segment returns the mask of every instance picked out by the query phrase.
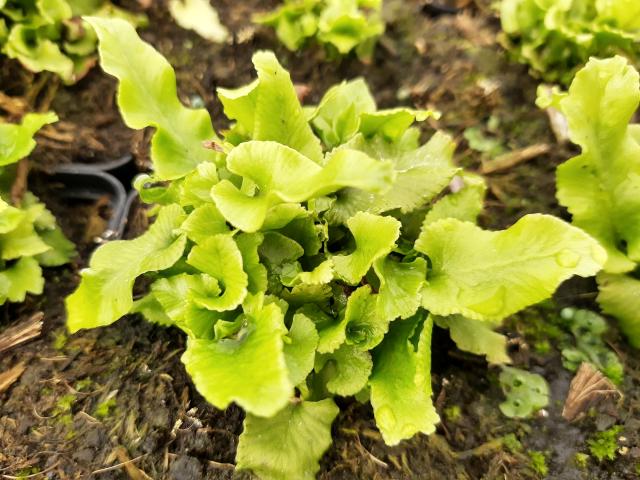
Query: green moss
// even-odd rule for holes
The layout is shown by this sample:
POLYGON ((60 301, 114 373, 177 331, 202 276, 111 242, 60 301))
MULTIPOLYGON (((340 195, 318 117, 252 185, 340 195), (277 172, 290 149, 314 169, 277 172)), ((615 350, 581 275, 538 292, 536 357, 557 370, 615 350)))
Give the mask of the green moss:
POLYGON ((111 398, 98 404, 94 412, 94 416, 97 418, 105 418, 109 416, 112 412, 112 411, 116 406, 116 402, 115 398, 111 398))
POLYGON ((587 467, 590 456, 589 455, 584 453, 579 452, 575 454, 574 459, 575 464, 578 468, 582 469, 586 469, 587 467))
POLYGON ((523 445, 514 433, 511 433, 504 436, 502 440, 504 447, 508 449, 512 453, 517 453, 523 451, 523 445))
POLYGON ((601 462, 604 460, 613 460, 616 458, 618 445, 617 438, 622 430, 622 426, 614 426, 607 430, 597 433, 587 442, 591 455, 601 462))
POLYGON ((17 472, 16 471, 15 477, 19 479, 21 479, 38 474, 41 470, 37 467, 33 466, 34 467, 27 467, 22 469, 17 472))
POLYGON ((76 382, 74 386, 75 390, 80 391, 85 391, 89 389, 93 384, 92 380, 88 378, 86 378, 76 382))
POLYGON ((59 351, 63 350, 67 342, 68 338, 64 329, 59 329, 55 334, 53 342, 53 348, 59 351))
POLYGON ((546 454, 543 452, 531 450, 528 453, 530 460, 530 465, 531 469, 543 478, 547 476, 549 471, 547 463, 546 454))
POLYGON ((446 419, 451 422, 455 422, 459 420, 461 416, 461 410, 460 406, 456 405, 451 405, 453 406, 446 407, 444 410, 444 414, 446 419))

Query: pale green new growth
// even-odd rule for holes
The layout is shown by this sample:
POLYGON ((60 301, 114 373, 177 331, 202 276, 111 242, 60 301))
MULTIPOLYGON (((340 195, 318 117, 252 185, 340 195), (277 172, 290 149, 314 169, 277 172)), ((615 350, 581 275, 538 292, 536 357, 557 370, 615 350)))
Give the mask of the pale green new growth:
POLYGON ((506 397, 506 401, 500 404, 500 408, 505 416, 513 418, 525 418, 530 416, 534 413, 548 405, 550 393, 548 384, 542 376, 516 368, 504 366, 500 375, 499 380, 506 397))

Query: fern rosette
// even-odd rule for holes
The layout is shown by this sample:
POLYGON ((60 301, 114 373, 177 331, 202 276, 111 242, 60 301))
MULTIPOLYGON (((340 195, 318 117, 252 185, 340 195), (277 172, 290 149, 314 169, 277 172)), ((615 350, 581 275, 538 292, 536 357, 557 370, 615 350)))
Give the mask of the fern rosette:
POLYGON ((143 201, 157 204, 157 218, 148 231, 134 240, 110 242, 96 250, 76 292, 67 299, 69 330, 109 325, 128 313, 138 312, 154 323, 181 328, 189 338, 182 359, 200 394, 221 410, 235 402, 247 412, 237 454, 238 468, 251 470, 262 478, 314 478, 321 456, 331 443, 331 424, 339 412, 333 398, 347 395, 370 401, 383 438, 391 446, 418 433, 432 433, 439 419, 431 399, 430 351, 433 323, 449 329, 460 347, 484 355, 493 363, 508 363, 505 338, 493 330, 504 317, 548 297, 561 282, 574 275, 593 276, 606 261, 606 252, 585 232, 551 216, 530 214, 505 231, 487 232, 474 224, 482 206, 485 188, 482 178, 462 171, 452 163, 454 146, 449 136, 438 132, 424 145, 414 124, 437 113, 405 108, 378 110, 364 80, 357 79, 332 87, 317 106, 301 107, 288 73, 270 52, 257 52, 253 59, 258 79, 240 89, 218 89, 218 95, 233 126, 221 137, 214 132, 207 111, 186 109, 177 99, 174 72, 164 58, 138 37, 126 22, 89 18, 99 37, 103 69, 120 80, 118 102, 126 123, 133 128, 155 127, 151 148, 155 171, 135 181, 143 201), (148 293, 134 301, 132 285, 143 274, 151 281, 148 293))

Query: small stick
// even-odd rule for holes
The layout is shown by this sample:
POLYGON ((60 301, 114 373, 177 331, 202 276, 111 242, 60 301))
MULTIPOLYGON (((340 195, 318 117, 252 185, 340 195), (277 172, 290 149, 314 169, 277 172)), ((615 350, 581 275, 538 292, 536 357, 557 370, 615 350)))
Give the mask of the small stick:
POLYGON ((26 368, 24 363, 19 363, 10 369, 0 374, 0 393, 1 393, 8 389, 22 374, 26 368))
POLYGON ((518 164, 532 159, 547 153, 551 150, 551 146, 548 144, 536 144, 498 156, 493 160, 482 163, 481 173, 488 174, 507 170, 518 164))
POLYGON ((42 312, 37 312, 31 316, 28 320, 24 321, 17 325, 9 328, 0 336, 0 354, 19 345, 39 336, 42 330, 44 313, 42 312))
POLYGON ((107 467, 93 471, 90 475, 98 474, 107 472, 119 469, 124 466, 131 464, 147 456, 149 454, 144 454, 130 460, 108 467, 107 467))

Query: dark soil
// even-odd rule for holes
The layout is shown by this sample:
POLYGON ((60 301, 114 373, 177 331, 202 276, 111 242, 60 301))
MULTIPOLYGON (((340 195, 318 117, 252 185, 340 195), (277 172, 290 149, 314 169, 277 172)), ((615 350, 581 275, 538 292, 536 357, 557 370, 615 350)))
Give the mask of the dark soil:
MULTIPOLYGON (((95 478, 212 479, 232 478, 234 456, 244 414, 234 406, 223 412, 212 408, 196 393, 180 362, 185 339, 178 331, 156 328, 135 317, 124 318, 110 327, 66 336, 63 298, 75 288, 79 269, 85 266, 104 212, 98 204, 69 205, 55 200, 55 188, 33 174, 30 185, 54 211, 68 235, 79 244, 80 255, 71 267, 48 270, 45 294, 20 305, 5 305, 0 330, 41 310, 46 314, 42 336, 0 356, 0 373, 23 361, 27 368, 13 386, 0 395, 0 477, 86 478, 92 471, 95 478), (125 467, 107 468, 131 460, 125 467)), ((251 13, 271 8, 276 1, 215 1, 223 21, 235 35, 232 44, 212 45, 173 24, 161 0, 149 9, 150 27, 141 33, 176 66, 180 96, 185 103, 206 105, 218 130, 227 127, 214 91, 218 86, 237 87, 253 79, 252 54, 256 49, 273 49, 296 81, 309 87, 308 103, 316 102, 328 87, 346 78, 364 76, 381 107, 403 104, 440 109, 443 118, 424 127, 426 136, 434 127, 450 132, 458 141, 457 162, 477 171, 489 157, 471 148, 463 133, 472 126, 497 142, 504 153, 539 143, 554 145, 551 152, 487 177, 490 191, 482 225, 493 229, 509 225, 526 212, 544 212, 564 215, 554 198, 554 168, 571 154, 565 147, 556 147, 546 117, 534 105, 536 82, 527 75, 526 68, 511 63, 497 41, 499 25, 485 0, 440 2, 449 8, 461 8, 457 15, 446 14, 423 1, 386 0, 387 29, 370 66, 352 58, 330 63, 318 46, 293 54, 278 44, 272 32, 251 25, 251 13)), ((554 302, 533 308, 511 320, 505 330, 512 339, 515 363, 542 374, 551 384, 553 399, 545 414, 529 421, 507 420, 497 408, 502 399, 495 369, 489 369, 482 359, 457 351, 444 332, 435 331, 433 377, 436 407, 444 419, 434 436, 418 436, 393 448, 385 446, 375 427, 370 407, 341 399, 342 412, 333 428, 335 442, 322 460, 321 479, 519 479, 546 477, 532 466, 530 451, 544 452, 551 479, 635 479, 640 461, 640 361, 614 331, 609 340, 625 364, 624 403, 617 410, 592 414, 587 420, 570 425, 559 417, 572 375, 562 367, 555 339, 546 353, 536 353, 536 344, 545 338, 561 304, 593 307, 594 285, 578 282, 562 288, 554 302), (586 439, 616 423, 624 425, 622 449, 616 460, 599 463, 591 458, 583 469, 574 462, 575 452, 588 453, 586 439), (522 447, 501 441, 508 435, 521 441, 522 447)), ((56 110, 62 121, 46 129, 30 161, 34 169, 46 170, 69 161, 102 162, 132 151, 141 171, 148 168, 147 148, 148 132, 133 132, 124 126, 114 103, 115 81, 96 68, 77 85, 63 89, 51 76, 33 76, 2 60, 0 90, 23 101, 24 109, 56 110)), ((129 236, 145 228, 134 221, 129 236)))

